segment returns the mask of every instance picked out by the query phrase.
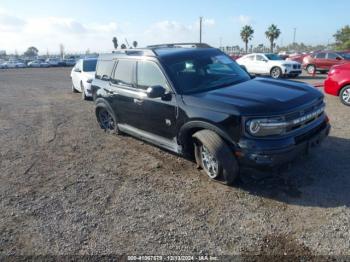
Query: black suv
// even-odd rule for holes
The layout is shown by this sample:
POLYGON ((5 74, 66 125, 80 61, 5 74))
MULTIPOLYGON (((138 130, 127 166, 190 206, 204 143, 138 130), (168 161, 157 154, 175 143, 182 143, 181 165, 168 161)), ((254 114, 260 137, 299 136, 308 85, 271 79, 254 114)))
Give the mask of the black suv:
POLYGON ((203 169, 210 178, 230 184, 237 178, 240 166, 260 168, 272 168, 291 161, 299 154, 308 151, 311 145, 319 144, 329 133, 330 127, 328 118, 324 111, 325 107, 323 94, 309 85, 292 81, 261 78, 253 78, 226 54, 205 44, 169 44, 148 47, 144 49, 135 49, 120 51, 99 57, 95 79, 92 83, 93 96, 96 106, 96 114, 100 127, 114 134, 126 133, 171 151, 187 156, 194 156, 199 167, 203 169))

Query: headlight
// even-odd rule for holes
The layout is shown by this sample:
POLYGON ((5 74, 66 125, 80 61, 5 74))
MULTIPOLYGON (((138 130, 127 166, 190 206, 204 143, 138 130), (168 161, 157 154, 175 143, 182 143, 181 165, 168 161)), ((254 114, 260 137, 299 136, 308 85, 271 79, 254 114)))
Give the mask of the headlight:
POLYGON ((255 119, 249 120, 246 124, 246 128, 247 130, 251 135, 260 137, 262 136, 279 135, 285 133, 288 125, 288 123, 284 122, 282 118, 272 118, 270 119, 255 119))
POLYGON ((293 66, 290 64, 283 64, 281 65, 287 68, 291 68, 293 66))
POLYGON ((89 80, 88 78, 87 83, 91 84, 93 80, 92 78, 90 79, 89 80))

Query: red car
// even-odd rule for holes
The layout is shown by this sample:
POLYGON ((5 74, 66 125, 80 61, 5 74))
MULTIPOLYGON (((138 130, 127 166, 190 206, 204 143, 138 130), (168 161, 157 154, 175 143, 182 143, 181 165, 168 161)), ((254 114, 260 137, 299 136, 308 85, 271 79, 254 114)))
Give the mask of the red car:
POLYGON ((309 55, 307 54, 293 54, 295 55, 291 55, 287 58, 285 59, 288 61, 295 61, 301 64, 303 63, 304 56, 305 57, 309 55))
POLYGON ((350 61, 350 54, 343 52, 325 51, 321 51, 323 52, 318 52, 308 56, 304 57, 303 62, 303 67, 309 74, 313 74, 317 71, 324 73, 328 71, 332 66, 345 63, 350 61))
POLYGON ((345 63, 347 64, 337 65, 333 67, 332 67, 328 74, 328 76, 324 84, 324 91, 328 94, 336 96, 340 96, 339 97, 342 103, 348 106, 350 106, 350 63, 345 63))

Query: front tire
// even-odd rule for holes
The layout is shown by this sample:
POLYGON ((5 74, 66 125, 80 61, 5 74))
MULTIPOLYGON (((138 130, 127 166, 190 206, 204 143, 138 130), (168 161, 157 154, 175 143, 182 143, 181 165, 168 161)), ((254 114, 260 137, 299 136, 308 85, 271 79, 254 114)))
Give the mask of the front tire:
POLYGON ((316 69, 315 65, 309 65, 306 67, 306 71, 311 75, 315 74, 316 73, 316 69))
POLYGON ((339 97, 342 103, 347 106, 350 106, 350 85, 346 85, 348 86, 343 87, 340 92, 339 95, 339 97))
POLYGON ((282 76, 282 72, 281 68, 277 67, 273 67, 270 72, 270 76, 275 79, 281 78, 282 76))
POLYGON ((239 173, 239 168, 238 163, 232 151, 223 139, 219 135, 214 132, 210 130, 202 130, 192 135, 195 140, 194 146, 195 148, 195 156, 197 164, 207 174, 209 178, 227 185, 231 185, 235 182, 238 177, 239 173))

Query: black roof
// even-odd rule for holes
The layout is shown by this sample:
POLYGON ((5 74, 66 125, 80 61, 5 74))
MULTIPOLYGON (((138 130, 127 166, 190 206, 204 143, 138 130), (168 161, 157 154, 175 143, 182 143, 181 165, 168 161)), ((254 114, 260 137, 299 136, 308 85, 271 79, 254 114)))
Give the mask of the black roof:
POLYGON ((176 43, 172 44, 164 44, 147 46, 146 48, 126 49, 119 50, 115 51, 111 54, 100 54, 99 59, 103 60, 107 60, 124 57, 137 57, 141 56, 162 57, 167 57, 182 54, 186 54, 200 52, 205 52, 215 50, 217 50, 208 45, 203 43, 176 43))

